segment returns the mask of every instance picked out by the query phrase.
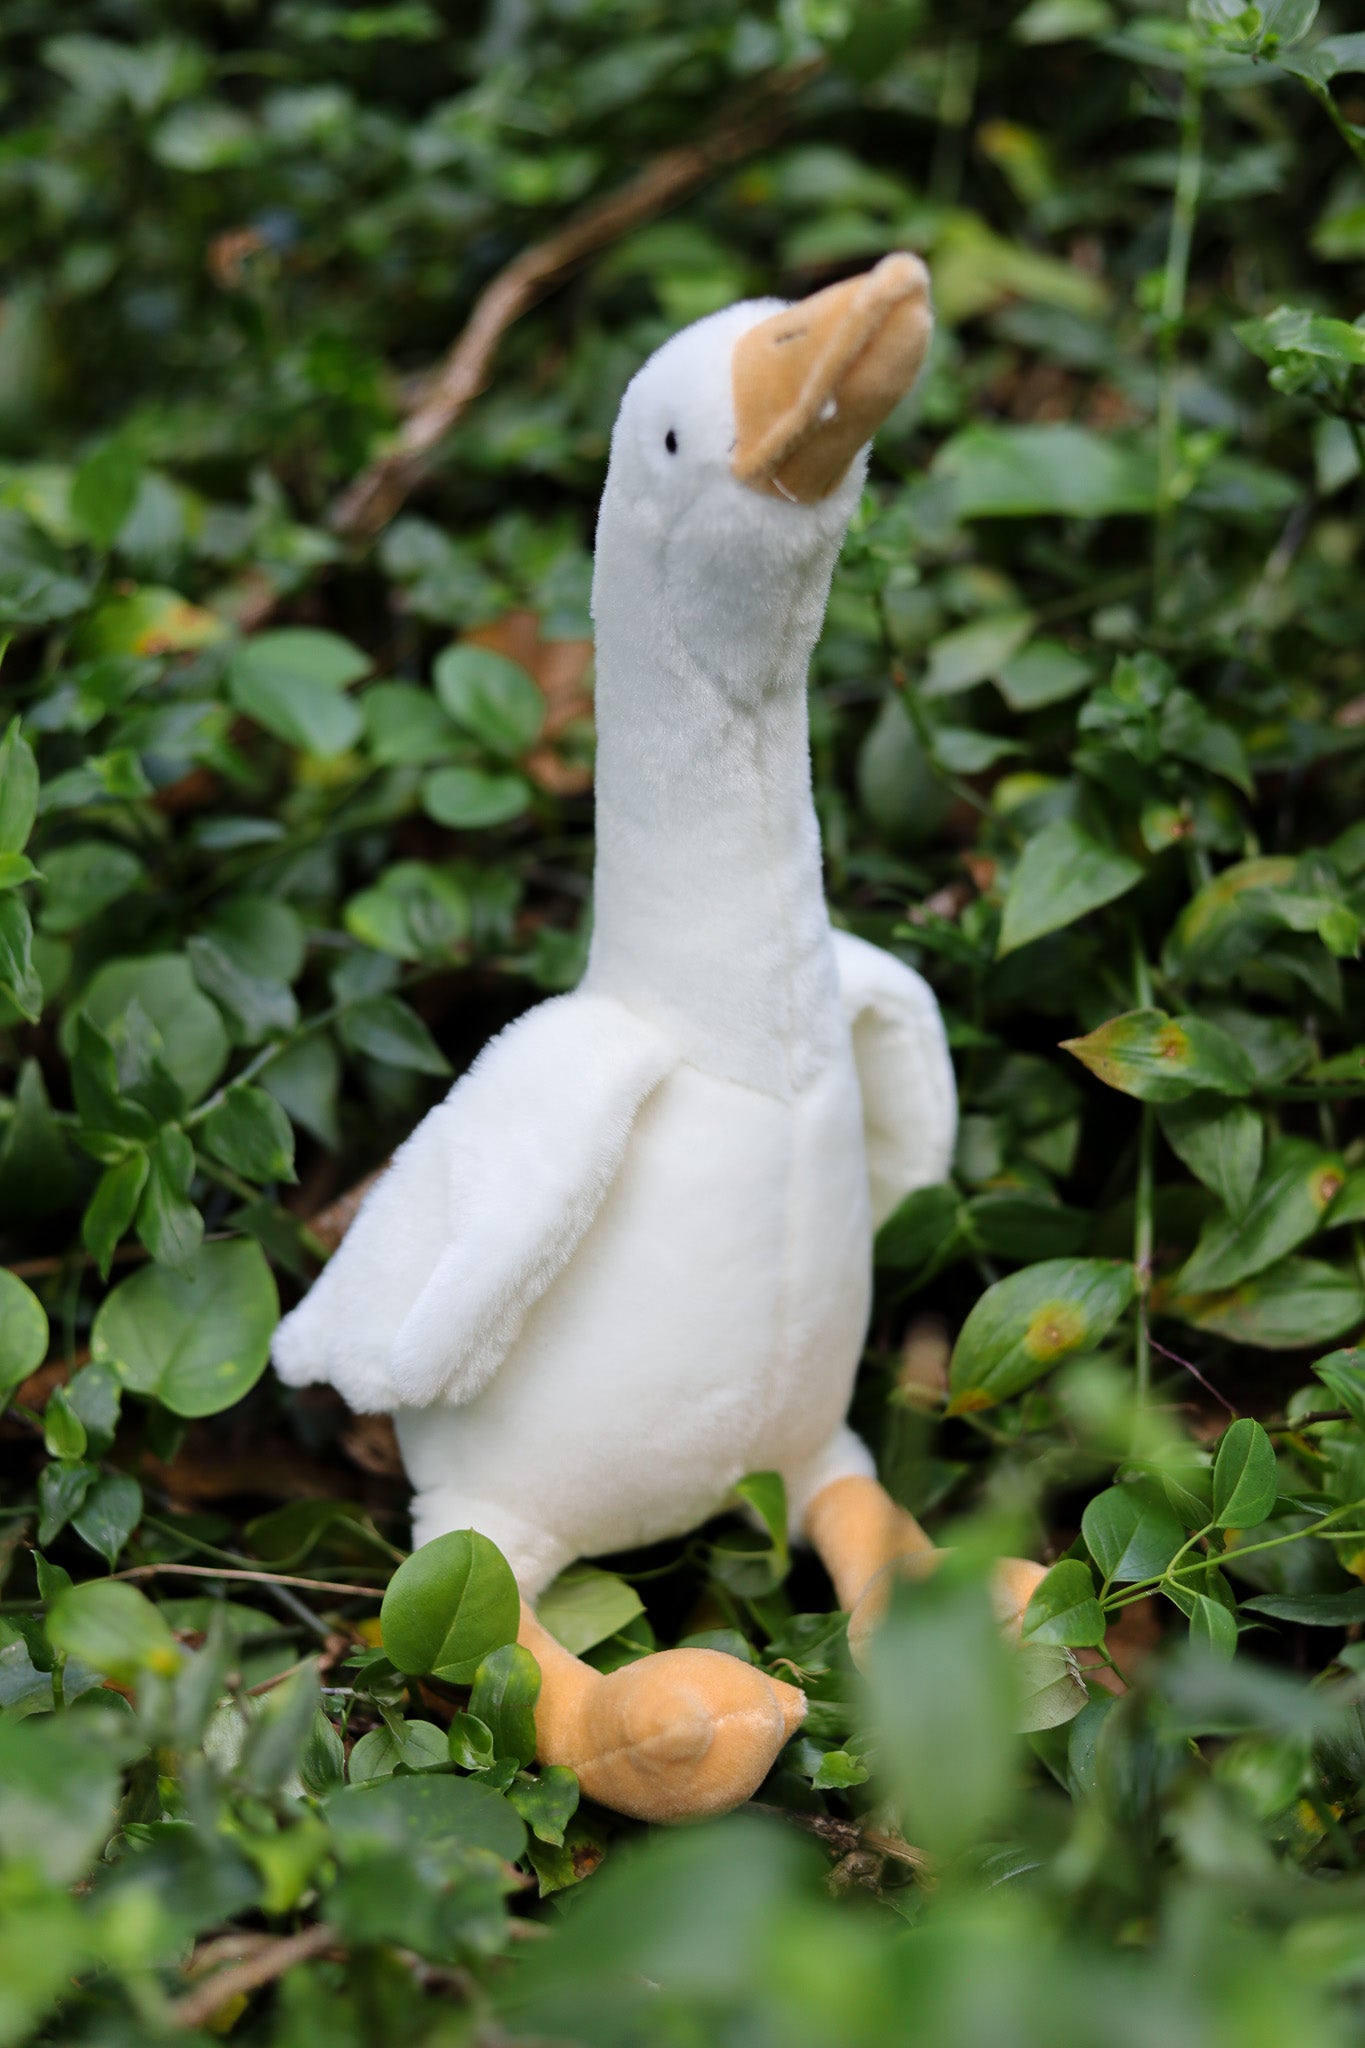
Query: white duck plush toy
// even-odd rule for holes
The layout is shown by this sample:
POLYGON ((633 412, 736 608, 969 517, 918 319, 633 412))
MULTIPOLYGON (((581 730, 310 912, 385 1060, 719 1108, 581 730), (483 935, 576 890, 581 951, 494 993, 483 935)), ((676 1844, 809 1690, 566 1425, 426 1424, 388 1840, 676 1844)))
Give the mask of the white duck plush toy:
MULTIPOLYGON (((727 1809, 753 1793, 805 1711, 801 1692, 717 1651, 665 1650, 604 1676, 569 1655, 534 1618, 536 1596, 571 1561, 683 1534, 723 1508, 746 1473, 781 1473, 795 1531, 813 1541, 860 1633, 895 1560, 932 1549, 921 1529, 883 1490, 845 1415, 869 1316, 872 1231, 906 1193, 947 1175, 955 1137, 955 1083, 937 1004, 925 981, 894 957, 830 926, 811 788, 805 681, 835 562, 862 487, 870 435, 919 374, 932 329, 927 273, 916 257, 901 253, 800 303, 741 302, 678 333, 633 378, 616 422, 595 550, 597 854, 591 958, 579 989, 534 1008, 501 1033, 399 1151, 317 1284, 277 1332, 274 1365, 289 1385, 328 1380, 360 1411, 391 1411, 412 1484, 415 1541, 469 1526, 495 1541, 512 1565, 524 1600, 521 1640, 540 1660, 539 1756, 572 1767, 589 1796, 637 1817, 669 1821, 727 1809)), ((1005 1613, 1019 1611, 1041 1569, 1020 1563, 1001 1578, 1005 1613)))

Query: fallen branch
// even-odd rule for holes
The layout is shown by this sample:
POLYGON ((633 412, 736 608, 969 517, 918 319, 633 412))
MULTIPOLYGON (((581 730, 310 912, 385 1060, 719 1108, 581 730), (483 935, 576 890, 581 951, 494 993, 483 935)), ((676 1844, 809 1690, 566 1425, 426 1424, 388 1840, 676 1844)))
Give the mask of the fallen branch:
POLYGON ((173 2023, 187 2030, 207 2024, 226 2003, 278 1979, 296 1965, 327 1954, 340 1946, 338 1931, 324 1923, 317 1923, 294 1935, 263 1942, 241 1961, 216 1972, 196 1988, 172 2003, 168 2016, 173 2023))
POLYGON ((326 1581, 258 1570, 161 1562, 154 1562, 131 1567, 109 1576, 114 1579, 131 1581, 162 1575, 168 1575, 251 1582, 350 1596, 377 1598, 383 1589, 378 1587, 326 1581))
POLYGON ((818 57, 770 75, 742 106, 728 110, 699 140, 662 152, 622 187, 580 210, 551 236, 521 252, 482 290, 462 331, 432 377, 423 400, 403 423, 396 446, 362 472, 336 502, 329 519, 334 531, 348 538, 370 539, 392 519, 423 476, 430 455, 486 385, 503 335, 521 316, 593 254, 675 206, 714 175, 770 144, 787 124, 794 99, 804 85, 822 69, 824 60, 818 57))

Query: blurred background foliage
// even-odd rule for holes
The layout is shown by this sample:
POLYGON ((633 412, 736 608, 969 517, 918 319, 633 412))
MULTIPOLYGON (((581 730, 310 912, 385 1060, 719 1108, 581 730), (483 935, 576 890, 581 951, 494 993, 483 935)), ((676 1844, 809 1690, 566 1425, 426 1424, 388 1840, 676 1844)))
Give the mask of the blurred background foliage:
POLYGON ((486 7, 275 0, 8 0, 0 26, 0 681, 0 1226, 0 2042, 141 2043, 209 2028, 247 2043, 850 2043, 1338 2043, 1358 2036, 1365 1979, 1365 1479, 1364 1008, 1356 963, 1365 898, 1365 39, 1344 0, 745 0, 494 0, 486 7), (557 1634, 604 1666, 685 1638, 759 1660, 806 1686, 811 1714, 749 1815, 659 1841, 584 1806, 567 1774, 529 1768, 534 1669, 511 1649, 499 1560, 459 1545, 414 1595, 401 1476, 384 1428, 263 1378, 272 1324, 344 1225, 345 1198, 510 1015, 578 977, 591 906, 591 529, 616 403, 635 366, 676 326, 746 293, 802 294, 900 245, 929 256, 941 323, 928 374, 882 435, 811 676, 816 780, 834 915, 927 971, 948 1013, 965 1106, 955 1176, 890 1219, 858 1416, 893 1491, 956 1547, 953 1567, 894 1606, 864 1687, 817 1567, 789 1552, 772 1475, 745 1486, 756 1519, 561 1579, 545 1606, 557 1634), (432 391, 431 369, 501 269, 668 150, 693 154, 676 203, 605 237, 502 336, 477 395, 380 517, 354 494, 432 391), (1054 1566, 1006 1663, 985 1614, 986 1559, 1027 1548, 1054 1566))

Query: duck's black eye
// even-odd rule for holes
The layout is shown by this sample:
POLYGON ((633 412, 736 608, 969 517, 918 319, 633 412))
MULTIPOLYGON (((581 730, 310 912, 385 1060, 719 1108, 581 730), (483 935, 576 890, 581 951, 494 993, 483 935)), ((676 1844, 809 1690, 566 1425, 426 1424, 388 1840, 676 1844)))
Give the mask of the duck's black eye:
POLYGON ((664 445, 669 455, 676 454, 678 447, 678 439, 675 431, 671 428, 666 432, 664 445))

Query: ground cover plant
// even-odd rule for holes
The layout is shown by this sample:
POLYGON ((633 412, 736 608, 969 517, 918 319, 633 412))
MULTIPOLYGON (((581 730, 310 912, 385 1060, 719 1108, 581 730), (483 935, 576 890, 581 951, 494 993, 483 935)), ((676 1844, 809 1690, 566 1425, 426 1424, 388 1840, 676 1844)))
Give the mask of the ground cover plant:
POLYGON ((0 692, 0 1229, 0 2042, 140 2043, 211 2030, 247 2044, 1082 2042, 1338 2043, 1358 2037, 1365 1989, 1365 1135, 1365 1012, 1356 962, 1365 903, 1365 40, 1346 7, 1307 0, 809 0, 789 6, 523 0, 487 8, 11 0, 0 23, 0 692), (948 1013, 964 1106, 954 1181, 909 1200, 880 1235, 877 1312, 855 1412, 891 1488, 955 1554, 894 1606, 865 1685, 818 1567, 788 1547, 773 1475, 747 1482, 752 1517, 561 1579, 541 1612, 603 1667, 683 1639, 724 1647, 806 1687, 809 1720, 750 1810, 724 1826, 647 1839, 532 1762, 533 1663, 513 1647, 514 1589, 492 1546, 457 1535, 406 1562, 405 1489, 388 1434, 321 1392, 286 1398, 264 1369, 271 1329, 345 1225, 349 1196, 502 1022, 580 972, 591 860, 590 543, 611 418, 630 371, 676 325, 749 291, 805 291, 900 245, 929 255, 941 322, 930 373, 883 434, 811 677, 817 788, 835 916, 925 970, 948 1013), (984 1605, 987 1558, 1005 1548, 1048 1559, 1019 1658, 1005 1660, 984 1605), (480 327, 431 377, 485 287, 480 327))

